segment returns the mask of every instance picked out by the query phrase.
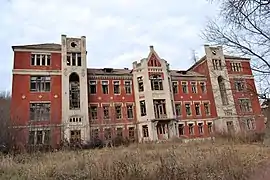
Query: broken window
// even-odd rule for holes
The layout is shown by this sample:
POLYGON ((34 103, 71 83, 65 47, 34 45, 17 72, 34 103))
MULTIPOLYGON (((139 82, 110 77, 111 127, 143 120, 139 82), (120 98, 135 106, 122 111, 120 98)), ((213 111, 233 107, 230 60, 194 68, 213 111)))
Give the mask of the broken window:
POLYGON ((144 91, 143 78, 142 77, 138 77, 137 79, 138 83, 138 88, 139 92, 143 92, 144 91))
POLYGON ((201 115, 200 104, 201 103, 195 103, 195 112, 197 116, 201 115))
POLYGON ((76 53, 67 53, 67 59, 66 57, 67 61, 67 66, 80 66, 82 65, 81 54, 80 52, 76 53))
POLYGON ((255 120, 253 119, 248 119, 246 120, 247 130, 254 130, 255 128, 255 120))
POLYGON ((239 99, 239 103, 241 112, 251 112, 252 109, 251 104, 249 99, 239 99))
POLYGON ((30 91, 33 92, 49 92, 51 87, 51 77, 49 76, 31 76, 30 79, 30 91))
POLYGON ((200 86, 201 90, 202 93, 206 93, 206 85, 205 84, 207 83, 203 82, 200 82, 200 86))
POLYGON ((151 89, 154 90, 163 90, 163 80, 161 75, 157 74, 153 75, 150 76, 151 85, 151 89))
POLYGON ((112 82, 114 83, 114 94, 120 94, 120 83, 121 82, 117 81, 112 82))
POLYGON ((29 130, 28 144, 31 145, 49 145, 50 143, 50 138, 51 140, 50 134, 50 130, 31 130, 30 132, 29 130))
POLYGON ((228 121, 226 122, 227 126, 227 130, 229 134, 234 133, 234 126, 233 121, 228 121))
POLYGON ((210 115, 210 108, 209 103, 204 103, 204 110, 206 115, 210 115))
POLYGON ((110 118, 109 115, 109 106, 103 106, 103 118, 105 119, 109 119, 110 118))
POLYGON ((131 81, 125 81, 125 90, 126 94, 131 94, 131 81))
POLYGON ((178 127, 180 137, 182 135, 184 135, 184 124, 179 124, 178 127))
POLYGON ((179 116, 183 115, 182 114, 181 105, 181 103, 177 103, 179 104, 175 104, 176 115, 179 116))
POLYGON ((49 54, 31 54, 31 65, 34 66, 50 66, 51 62, 51 55, 49 54))
POLYGON ((141 116, 146 116, 147 112, 146 114, 146 107, 145 100, 141 100, 143 101, 140 101, 140 104, 141 116))
POLYGON ((189 135, 194 135, 194 124, 188 124, 189 130, 189 135))
POLYGON ((90 94, 96 94, 97 90, 96 85, 96 81, 91 81, 89 82, 90 84, 90 94))
POLYGON ((132 119, 133 117, 133 106, 134 105, 131 104, 127 105, 127 115, 128 119, 132 119))
POLYGON ((207 122, 207 127, 209 135, 210 134, 213 132, 213 123, 211 122, 207 122))
POLYGON ((224 80, 225 81, 223 77, 221 76, 219 76, 218 79, 219 88, 222 101, 223 106, 224 105, 228 105, 228 99, 226 89, 225 84, 224 80))
POLYGON ((203 134, 203 123, 198 123, 198 130, 199 134, 203 134))
POLYGON ((81 141, 81 131, 79 130, 71 130, 70 133, 70 143, 80 143, 81 141))
POLYGON ((190 103, 185 103, 185 107, 187 116, 190 116, 191 114, 191 108, 190 103))
POLYGON ((129 127, 128 130, 129 135, 129 139, 132 139, 130 140, 135 139, 135 128, 133 127, 129 127))
POLYGON ((78 74, 73 72, 73 73, 70 74, 69 81, 69 94, 70 98, 69 96, 70 101, 68 102, 70 102, 69 107, 70 105, 70 109, 79 109, 80 107, 80 83, 78 74))
POLYGON ((33 121, 46 121, 50 120, 51 104, 49 103, 30 103, 30 120, 33 121))
POLYGON ((116 119, 121 119, 122 117, 121 105, 115 105, 115 107, 116 119))
POLYGON ((183 82, 181 83, 182 85, 182 89, 183 93, 188 93, 188 89, 187 82, 183 82))
POLYGON ((112 133, 111 128, 106 128, 104 131, 104 136, 105 140, 110 140, 112 137, 112 133))
POLYGON ((123 137, 123 128, 117 128, 116 131, 116 136, 119 137, 123 137))
POLYGON ((162 99, 158 100, 153 100, 154 108, 155 118, 159 119, 162 118, 167 118, 166 109, 166 103, 165 99, 162 99))
POLYGON ((97 105, 90 105, 90 114, 91 120, 94 120, 98 119, 98 109, 97 111, 98 107, 97 105))
POLYGON ((242 70, 242 65, 239 61, 239 63, 233 62, 235 63, 230 63, 231 65, 231 70, 235 72, 241 72, 242 70))
POLYGON ((148 128, 148 126, 147 125, 143 125, 142 128, 143 133, 143 137, 149 137, 148 128))
POLYGON ((222 70, 222 65, 221 60, 217 59, 213 59, 212 61, 214 70, 222 70))
MULTIPOLYGON (((108 81, 102 81, 102 92, 103 92, 103 94, 109 94, 108 81)), ((95 89, 96 89, 96 86, 95 86, 95 89)), ((90 85, 90 86, 92 86, 90 85)), ((92 88, 90 87, 90 88, 92 88)), ((94 94, 95 94, 96 92, 94 94)), ((93 87, 94 88, 94 87, 93 87)), ((96 90, 95 90, 96 91, 96 90)), ((94 92, 94 91, 93 92, 94 92)))
POLYGON ((178 92, 178 82, 172 82, 173 92, 175 94, 179 93, 178 92))
POLYGON ((197 91, 196 82, 191 82, 191 87, 192 93, 197 93, 197 91))
POLYGON ((96 140, 99 139, 99 129, 92 129, 91 132, 91 136, 92 140, 96 140))
POLYGON ((244 81, 240 80, 236 80, 235 83, 235 88, 237 92, 241 92, 244 91, 245 87, 245 85, 244 81))

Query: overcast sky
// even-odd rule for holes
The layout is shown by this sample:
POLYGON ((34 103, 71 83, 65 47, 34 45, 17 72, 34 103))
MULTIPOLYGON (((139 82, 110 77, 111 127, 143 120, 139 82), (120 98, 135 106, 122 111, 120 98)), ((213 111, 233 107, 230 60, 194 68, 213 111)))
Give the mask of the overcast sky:
POLYGON ((0 0, 0 38, 1 42, 0 47, 0 78, 1 76, 0 90, 11 90, 13 58, 12 45, 30 44, 39 43, 60 43, 61 34, 65 34, 68 36, 86 36, 87 40, 88 62, 88 67, 93 67, 98 68, 107 67, 122 68, 126 67, 131 68, 133 62, 147 56, 149 51, 149 45, 153 45, 159 56, 167 60, 171 65, 171 69, 187 69, 192 63, 192 49, 194 49, 200 58, 203 54, 203 46, 205 42, 199 36, 205 25, 208 18, 217 15, 217 8, 210 4, 205 0, 97 0, 0 0))

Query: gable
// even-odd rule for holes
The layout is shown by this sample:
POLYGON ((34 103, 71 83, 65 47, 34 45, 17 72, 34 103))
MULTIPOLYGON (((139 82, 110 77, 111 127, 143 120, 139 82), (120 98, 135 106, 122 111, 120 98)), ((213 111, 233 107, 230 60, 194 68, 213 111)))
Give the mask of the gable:
POLYGON ((151 67, 161 67, 161 64, 157 57, 153 52, 148 60, 148 66, 151 67))

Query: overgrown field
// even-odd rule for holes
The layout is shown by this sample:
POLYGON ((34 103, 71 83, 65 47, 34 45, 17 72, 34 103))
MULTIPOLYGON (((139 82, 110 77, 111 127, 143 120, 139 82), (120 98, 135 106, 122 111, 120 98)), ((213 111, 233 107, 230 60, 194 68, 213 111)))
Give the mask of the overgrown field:
POLYGON ((270 155, 270 150, 260 145, 223 143, 219 142, 213 144, 209 142, 197 143, 187 143, 189 144, 173 143, 155 144, 133 145, 128 147, 108 148, 92 150, 72 151, 64 151, 52 153, 19 155, 15 156, 1 156, 0 169, 0 179, 27 179, 31 180, 38 179, 44 179, 48 180, 57 179, 69 180, 84 179, 90 179, 101 180, 106 179, 110 180, 119 179, 134 180, 132 179, 165 180, 169 179, 174 180, 190 179, 195 180, 217 180, 221 179, 228 180, 243 180, 247 178, 260 163, 265 161, 270 155))

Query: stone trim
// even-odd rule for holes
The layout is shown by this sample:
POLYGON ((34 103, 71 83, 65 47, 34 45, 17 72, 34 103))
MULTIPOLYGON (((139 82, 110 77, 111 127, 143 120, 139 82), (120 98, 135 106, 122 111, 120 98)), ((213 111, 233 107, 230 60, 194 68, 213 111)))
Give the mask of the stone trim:
POLYGON ((49 70, 33 69, 13 69, 12 72, 13 75, 17 75, 15 74, 20 75, 43 75, 45 76, 48 75, 46 76, 51 75, 62 75, 61 70, 49 70))

